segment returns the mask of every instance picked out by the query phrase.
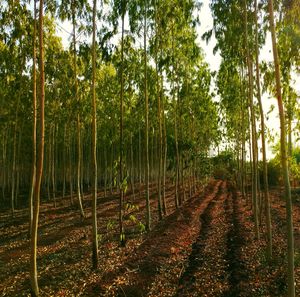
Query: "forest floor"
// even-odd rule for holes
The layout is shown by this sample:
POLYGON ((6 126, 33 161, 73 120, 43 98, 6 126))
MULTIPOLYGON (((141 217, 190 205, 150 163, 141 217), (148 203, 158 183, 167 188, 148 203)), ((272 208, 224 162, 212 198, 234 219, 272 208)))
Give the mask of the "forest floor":
MULTIPOLYGON (((145 203, 144 194, 127 195, 128 207, 125 217, 125 227, 127 231, 127 242, 125 247, 118 247, 118 195, 98 199, 99 259, 99 267, 95 272, 91 268, 91 197, 87 195, 84 199, 86 218, 81 220, 77 205, 70 206, 69 199, 57 199, 56 209, 52 203, 42 203, 38 236, 38 265, 41 296, 150 296, 154 297, 165 296, 189 297, 194 296, 254 296, 286 296, 286 270, 285 205, 280 190, 271 190, 273 225, 273 241, 274 255, 272 263, 268 264, 265 256, 264 221, 261 222, 261 240, 255 240, 252 213, 247 203, 229 183, 219 180, 211 180, 206 187, 201 187, 176 210, 174 203, 174 186, 168 186, 166 192, 167 214, 160 222, 158 219, 155 186, 151 186, 152 229, 148 234, 144 233, 141 222, 145 212, 145 203)), ((0 296, 29 296, 29 241, 27 237, 27 210, 19 210, 13 220, 8 212, 0 213, 0 296)), ((294 211, 296 269, 296 296, 300 296, 300 201, 295 198, 294 211)))

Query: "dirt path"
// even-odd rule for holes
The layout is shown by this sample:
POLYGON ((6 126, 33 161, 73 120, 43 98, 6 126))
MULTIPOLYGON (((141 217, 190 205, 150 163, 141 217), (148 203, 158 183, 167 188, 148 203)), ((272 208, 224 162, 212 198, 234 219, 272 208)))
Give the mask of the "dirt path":
MULTIPOLYGON (((41 209, 38 248, 39 281, 42 296, 80 296, 87 286, 103 276, 107 270, 117 271, 128 258, 144 240, 145 234, 135 233, 128 241, 127 247, 121 250, 118 246, 117 230, 118 212, 118 201, 117 196, 98 199, 98 220, 99 232, 102 236, 99 253, 99 271, 92 271, 90 263, 91 255, 90 241, 91 227, 90 217, 91 212, 89 196, 86 196, 84 202, 87 217, 82 223, 76 206, 65 206, 69 203, 68 198, 62 199, 59 207, 54 208, 52 203, 43 204, 41 209)), ((14 220, 8 219, 4 213, 0 220, 0 296, 27 296, 29 291, 29 242, 26 237, 27 229, 27 216, 26 211, 19 211, 14 220)), ((144 195, 136 196, 134 203, 136 207, 134 215, 143 222, 145 207, 144 195)), ((175 208, 174 195, 174 185, 168 183, 166 191, 166 200, 169 214, 173 213, 175 208)), ((157 210, 156 185, 151 185, 151 203, 153 226, 157 224, 158 219, 157 210)), ((126 221, 126 225, 129 231, 133 222, 126 221)), ((126 197, 127 202, 132 200, 130 193, 126 197)))
POLYGON ((238 209, 236 198, 228 188, 227 184, 223 182, 220 187, 218 192, 205 210, 200 216, 200 224, 201 226, 199 234, 193 246, 185 271, 179 281, 179 286, 175 295, 176 297, 205 296, 241 296, 239 284, 248 275, 240 256, 243 243, 243 239, 240 232, 240 223, 237 215, 238 209))
POLYGON ((229 276, 228 279, 229 283, 229 287, 227 291, 223 292, 223 296, 233 297, 236 296, 247 296, 248 293, 243 292, 240 286, 242 282, 247 280, 248 276, 247 268, 242 258, 243 249, 245 246, 245 239, 243 235, 241 221, 239 217, 242 213, 240 207, 240 202, 236 200, 238 199, 237 194, 233 189, 230 189, 225 202, 225 209, 227 221, 228 228, 227 237, 226 254, 225 259, 227 260, 228 266, 227 272, 229 276))
MULTIPOLYGON (((171 262, 174 257, 184 251, 193 243, 190 240, 196 236, 198 229, 198 222, 199 214, 203 212, 210 204, 215 197, 220 185, 221 181, 215 182, 209 185, 207 191, 201 195, 198 193, 188 200, 183 206, 167 217, 156 226, 126 263, 118 270, 114 272, 110 271, 103 275, 102 279, 90 286, 83 295, 88 296, 133 296, 137 297, 144 296, 159 296, 159 292, 155 292, 151 289, 159 289, 156 280, 160 278, 162 269, 171 262)), ((166 289, 163 290, 160 296, 166 296, 166 289)))
MULTIPOLYGON (((286 249, 285 228, 285 211, 284 202, 278 194, 272 193, 273 232, 274 263, 267 265, 265 257, 264 223, 261 227, 261 240, 255 239, 253 222, 251 209, 231 185, 225 181, 211 180, 205 188, 200 189, 179 208, 175 210, 174 186, 169 183, 167 191, 168 214, 162 221, 158 221, 157 208, 157 199, 154 186, 151 195, 151 207, 153 215, 153 229, 148 234, 129 233, 135 229, 128 219, 126 225, 128 240, 125 248, 119 248, 117 234, 117 220, 118 200, 114 198, 99 200, 98 216, 99 232, 101 239, 99 253, 99 268, 95 272, 91 268, 91 246, 90 201, 85 199, 87 219, 83 222, 79 220, 79 215, 76 208, 63 205, 57 209, 44 207, 42 214, 39 238, 38 259, 41 296, 69 296, 186 297, 200 296, 213 297, 265 297, 284 296, 286 291, 285 270, 285 253, 286 249), (112 223, 112 228, 107 228, 112 223)), ((26 238, 26 227, 25 216, 20 215, 16 225, 10 224, 3 217, 0 224, 0 255, 0 296, 28 296, 29 292, 29 242, 26 238)), ((137 197, 134 203, 137 207, 133 213, 138 220, 144 218, 145 206, 144 196, 137 197)), ((295 251, 299 254, 299 225, 300 207, 295 205, 295 251)), ((298 265, 295 271, 300 276, 298 265)), ((299 277, 295 280, 298 288, 299 277)))

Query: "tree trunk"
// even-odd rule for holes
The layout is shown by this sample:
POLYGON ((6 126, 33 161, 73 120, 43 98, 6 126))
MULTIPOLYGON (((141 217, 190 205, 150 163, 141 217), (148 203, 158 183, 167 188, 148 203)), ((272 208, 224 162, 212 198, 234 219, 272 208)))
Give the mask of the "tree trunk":
POLYGON ((247 59, 249 87, 249 99, 251 118, 252 151, 253 163, 252 181, 253 189, 252 193, 253 207, 254 218, 255 230, 255 235, 258 240, 260 236, 259 231, 258 209, 257 192, 257 153, 257 145, 256 126, 256 122, 254 109, 253 98, 253 66, 252 61, 250 55, 248 37, 248 18, 247 5, 245 0, 244 4, 245 10, 245 33, 247 53, 247 59))
POLYGON ((163 219, 162 218, 162 184, 162 168, 163 164, 162 163, 163 159, 162 158, 162 130, 161 111, 160 90, 159 91, 160 85, 160 81, 158 67, 158 38, 160 37, 160 33, 158 25, 158 21, 157 6, 158 1, 156 0, 155 3, 155 31, 156 35, 155 44, 155 56, 156 78, 156 89, 157 103, 158 115, 157 113, 158 121, 158 135, 159 139, 158 144, 158 212, 159 220, 163 219))
POLYGON ((269 16, 270 28, 272 39, 273 52, 274 60, 275 72, 276 88, 276 92, 278 103, 279 114, 280 122, 280 127, 281 161, 284 181, 285 189, 286 203, 286 207, 287 215, 286 213, 287 229, 287 243, 288 249, 287 253, 288 261, 288 269, 287 273, 288 279, 288 297, 295 297, 295 288, 294 265, 294 245, 293 222, 293 216, 291 195, 291 191, 289 178, 288 165, 288 158, 286 146, 285 118, 281 89, 280 71, 279 60, 276 41, 275 28, 273 6, 273 1, 269 0, 269 16))
POLYGON ((33 197, 36 178, 36 157, 37 153, 36 148, 36 140, 37 134, 36 136, 37 122, 37 111, 36 78, 36 32, 37 28, 36 23, 37 12, 36 5, 36 1, 34 1, 34 20, 33 43, 33 67, 32 65, 33 71, 33 96, 32 100, 33 114, 32 140, 33 144, 32 145, 32 164, 31 181, 31 185, 29 199, 29 223, 28 236, 30 239, 32 226, 33 216, 33 197))
MULTIPOLYGON (((85 216, 82 204, 81 187, 80 188, 81 178, 81 163, 82 157, 81 148, 81 144, 80 117, 79 110, 77 110, 77 175, 76 177, 77 195, 79 206, 81 218, 84 218, 85 216)), ((76 30, 75 9, 75 0, 72 0, 72 15, 73 37, 73 59, 74 75, 75 95, 75 99, 78 103, 79 101, 78 92, 77 71, 77 64, 76 43, 76 30)))
POLYGON ((144 0, 144 10, 145 8, 144 15, 144 85, 145 107, 145 149, 146 171, 146 230, 150 232, 151 226, 151 219, 149 189, 149 137, 148 133, 149 129, 149 121, 148 102, 147 81, 147 26, 147 0, 144 0))
POLYGON ((51 145, 52 149, 51 151, 52 155, 50 157, 51 177, 52 189, 52 194, 54 206, 55 209, 56 207, 56 192, 55 175, 55 141, 56 127, 54 123, 54 126, 52 128, 52 136, 50 132, 51 138, 51 145))
POLYGON ((15 202, 16 182, 16 168, 17 148, 17 135, 18 119, 19 99, 19 97, 17 101, 17 106, 15 116, 14 130, 13 143, 13 153, 11 181, 11 205, 11 211, 12 217, 14 217, 15 209, 15 202))
POLYGON ((121 35, 122 33, 121 42, 121 81, 120 104, 120 147, 119 170, 119 206, 119 226, 120 240, 120 244, 121 246, 125 246, 126 241, 125 240, 125 236, 123 222, 123 202, 124 196, 123 173, 123 111, 124 89, 124 29, 125 7, 125 0, 123 0, 122 3, 122 30, 121 35))
POLYGON ((95 42, 96 34, 96 14, 97 0, 93 0, 93 19, 92 54, 92 104, 93 108, 92 121, 92 150, 93 160, 92 164, 93 172, 93 188, 92 211, 92 263, 93 269, 97 269, 98 265, 98 244, 97 221, 97 185, 98 181, 97 176, 97 116, 96 93, 95 85, 96 65, 96 40, 95 42))
POLYGON ((133 202, 135 199, 135 187, 134 182, 135 184, 134 173, 134 161, 133 144, 133 137, 131 132, 130 139, 130 161, 131 159, 130 164, 131 162, 130 171, 131 186, 133 198, 133 202))
POLYGON ((142 185, 142 158, 141 154, 142 156, 141 147, 141 130, 139 126, 139 132, 138 136, 139 140, 138 139, 139 143, 138 145, 139 147, 139 197, 141 197, 142 185))
POLYGON ((31 290, 32 296, 39 296, 39 290, 37 276, 37 265, 36 261, 37 251, 37 235, 39 214, 40 196, 40 191, 42 175, 43 171, 44 149, 44 104, 45 100, 44 75, 44 55, 43 32, 43 0, 40 0, 39 13, 39 55, 40 89, 40 102, 39 106, 40 110, 40 134, 39 132, 40 139, 39 144, 37 164, 36 181, 34 191, 34 197, 33 218, 31 234, 31 241, 30 245, 31 249, 30 260, 30 276, 31 290))
POLYGON ((62 198, 66 197, 65 196, 66 188, 66 124, 64 124, 63 139, 63 150, 62 154, 63 170, 63 177, 62 175, 63 181, 62 198))
POLYGON ((258 27, 257 4, 257 0, 255 0, 255 28, 256 26, 255 34, 256 56, 256 77, 257 93, 257 97, 259 105, 261 122, 261 135, 262 147, 263 169, 264 195, 266 223, 267 229, 267 257, 270 262, 272 255, 272 226, 271 221, 270 202, 269 195, 268 174, 267 163, 266 152, 265 131, 264 114, 261 95, 260 82, 259 54, 258 35, 258 27))

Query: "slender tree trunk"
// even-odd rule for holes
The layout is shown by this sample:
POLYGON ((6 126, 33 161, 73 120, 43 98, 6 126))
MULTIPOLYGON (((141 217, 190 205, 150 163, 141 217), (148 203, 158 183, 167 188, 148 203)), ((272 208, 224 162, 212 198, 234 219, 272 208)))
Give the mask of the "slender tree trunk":
POLYGON ((125 236, 123 222, 123 204, 124 196, 123 173, 123 111, 124 89, 124 28, 125 8, 125 4, 126 6, 125 0, 122 0, 122 30, 121 35, 122 33, 121 42, 121 81, 120 104, 120 147, 119 170, 119 193, 119 226, 120 240, 120 244, 121 246, 125 246, 126 241, 125 240, 125 236))
POLYGON ((13 151, 12 170, 12 175, 11 179, 12 183, 11 189, 11 211, 12 217, 14 217, 15 209, 15 202, 16 182, 16 168, 17 148, 17 135, 18 119, 19 99, 18 97, 17 104, 17 105, 15 117, 14 131, 13 142, 13 151))
MULTIPOLYGON (((80 114, 78 109, 77 111, 77 174, 76 178, 77 194, 81 218, 84 218, 85 216, 82 204, 82 199, 80 183, 81 183, 81 162, 82 158, 81 147, 80 114)), ((77 63, 76 42, 76 30, 75 9, 75 4, 76 6, 75 0, 72 0, 72 15, 73 37, 73 57, 74 75, 75 95, 75 99, 78 103, 79 101, 78 92, 77 71, 77 63)))
POLYGON ((150 232, 151 226, 151 214, 150 210, 149 177, 149 137, 148 133, 149 127, 149 121, 148 102, 147 81, 147 0, 144 0, 144 10, 145 8, 144 15, 144 85, 145 107, 145 149, 146 171, 146 230, 150 232))
POLYGON ((4 132, 3 142, 2 159, 3 163, 2 178, 2 193, 3 203, 5 202, 6 178, 6 172, 9 171, 5 168, 7 168, 7 149, 8 133, 8 129, 6 129, 2 132, 4 132))
POLYGON ((36 178, 36 157, 37 153, 36 148, 36 143, 37 115, 37 109, 36 80, 36 29, 37 31, 36 20, 37 16, 36 1, 34 0, 34 20, 33 43, 33 67, 32 65, 33 71, 33 96, 32 100, 33 114, 32 140, 33 144, 32 151, 32 164, 31 181, 31 185, 29 199, 29 222, 28 237, 30 238, 31 234, 33 217, 33 197, 36 178))
POLYGON ((253 167, 253 172, 252 179, 253 189, 252 194, 254 219, 255 229, 255 236, 259 239, 260 236, 259 231, 259 222, 258 217, 259 211, 258 212, 257 189, 257 145, 256 126, 256 122, 254 109, 253 98, 253 66, 252 61, 250 55, 248 37, 248 18, 247 5, 245 0, 244 4, 245 8, 245 33, 247 53, 248 74, 249 84, 249 100, 251 116, 251 125, 252 145, 253 167))
POLYGON ((108 180, 107 173, 108 169, 107 158, 107 147, 108 146, 104 145, 104 198, 108 197, 107 196, 107 178, 108 180))
POLYGON ((272 255, 272 230, 271 217, 270 204, 269 193, 268 176, 267 163, 266 152, 265 131, 264 114, 261 95, 260 82, 259 54, 258 35, 258 25, 257 4, 257 0, 255 0, 255 28, 256 26, 255 34, 256 56, 256 77, 257 93, 257 97, 259 105, 261 122, 261 134, 262 148, 263 170, 264 192, 265 211, 267 231, 267 257, 270 262, 272 255))
POLYGON ((22 137, 23 131, 22 133, 23 127, 23 122, 20 126, 20 131, 18 137, 18 141, 17 156, 16 161, 18 165, 17 164, 16 171, 16 189, 15 202, 17 207, 19 205, 19 201, 18 196, 19 198, 20 180, 20 173, 21 169, 20 154, 22 141, 22 137))
MULTIPOLYGON (((251 119, 250 106, 248 109, 248 126, 249 132, 248 130, 249 142, 249 171, 248 184, 251 184, 251 193, 255 192, 254 191, 254 185, 252 181, 253 177, 253 163, 252 146, 251 132, 251 128, 250 117, 251 119)), ((251 194, 252 195, 251 200, 249 197, 251 211, 252 209, 253 211, 253 195, 251 194)), ((249 97, 248 100, 249 102, 249 97)), ((250 194, 249 195, 250 197, 250 194)))
POLYGON ((287 273, 288 277, 288 297, 295 297, 295 287, 294 264, 294 248, 293 219, 293 215, 291 195, 291 191, 289 178, 288 165, 288 157, 286 147, 285 117, 281 90, 280 69, 279 58, 277 48, 275 31, 275 27, 273 7, 273 0, 268 0, 269 8, 269 16, 270 28, 272 39, 273 52, 274 60, 275 72, 276 88, 276 92, 278 103, 279 114, 280 122, 280 127, 281 159, 283 175, 284 179, 286 202, 286 207, 287 215, 286 213, 287 229, 287 241, 288 249, 287 253, 288 261, 288 269, 287 273))
POLYGON ((40 196, 40 192, 42 175, 43 171, 44 149, 44 104, 45 100, 44 77, 44 55, 43 32, 43 0, 40 0, 39 13, 39 55, 40 89, 40 105, 39 103, 40 111, 40 131, 39 135, 40 137, 38 153, 36 179, 34 194, 33 219, 32 224, 31 237, 31 241, 30 245, 31 249, 30 260, 30 276, 31 290, 32 296, 39 296, 39 291, 37 275, 37 264, 36 260, 37 252, 37 235, 39 214, 40 196))
POLYGON ((166 196, 166 179, 167 159, 167 138, 166 127, 164 110, 164 106, 163 87, 163 77, 161 74, 161 81, 160 94, 162 109, 162 138, 163 136, 162 145, 162 207, 164 215, 167 215, 166 196))
POLYGON ((157 8, 158 2, 159 1, 155 0, 155 31, 156 35, 155 44, 155 56, 156 78, 156 88, 158 115, 157 114, 158 120, 158 135, 159 139, 158 144, 158 212, 159 220, 163 219, 162 218, 162 168, 163 164, 162 151, 162 125, 161 116, 162 118, 161 112, 160 89, 159 91, 160 86, 160 82, 158 66, 158 38, 160 38, 160 32, 158 22, 158 12, 157 14, 158 6, 157 8))
POLYGON ((134 182, 135 184, 134 173, 134 161, 133 144, 133 137, 131 132, 130 139, 130 156, 131 164, 130 168, 131 182, 131 186, 133 198, 134 201, 135 199, 135 187, 134 182))
POLYGON ((179 206, 179 189, 178 191, 179 183, 179 160, 178 145, 177 126, 177 104, 175 96, 175 89, 174 85, 175 81, 174 68, 175 67, 174 54, 175 49, 174 46, 174 27, 173 29, 174 23, 172 26, 172 62, 173 66, 172 73, 172 80, 171 84, 172 84, 171 88, 173 92, 173 96, 172 100, 173 102, 174 116, 174 129, 175 145, 176 157, 175 155, 176 160, 175 175, 175 205, 177 209, 179 206))
POLYGON ((51 128, 50 126, 49 137, 49 141, 45 143, 48 144, 46 147, 45 162, 47 165, 46 169, 47 173, 47 182, 46 180, 47 186, 47 200, 50 201, 51 199, 50 188, 51 170, 51 159, 52 153, 51 136, 51 128))
POLYGON ((69 132, 68 143, 68 163, 69 161, 68 172, 69 183, 70 193, 70 201, 72 206, 73 204, 73 181, 72 164, 72 145, 71 128, 69 132))
POLYGON ((97 185, 98 181, 97 174, 97 116, 96 93, 95 85, 96 65, 96 40, 95 42, 96 36, 96 16, 97 0, 93 0, 93 19, 92 54, 92 104, 93 108, 92 121, 92 150, 93 160, 92 164, 93 172, 93 189, 92 212, 92 263, 93 269, 97 269, 98 265, 98 251, 97 214, 97 185))
POLYGON ((114 177, 114 169, 113 165, 114 157, 113 159, 114 151, 113 140, 111 143, 110 163, 110 193, 111 197, 113 195, 113 191, 114 177))
POLYGON ((142 185, 142 160, 141 143, 141 130, 139 126, 139 130, 138 134, 139 132, 138 138, 139 136, 139 145, 138 143, 139 149, 139 197, 141 197, 142 185))
MULTIPOLYGON (((244 163, 245 157, 245 119, 244 104, 243 87, 241 83, 242 93, 241 111, 242 133, 241 154, 241 191, 243 199, 245 199, 245 161, 244 163)), ((243 78, 243 75, 242 76, 243 78)))
POLYGON ((56 194, 55 177, 55 133, 56 129, 55 124, 54 125, 52 128, 52 136, 50 132, 51 142, 51 147, 52 147, 50 159, 51 176, 52 188, 52 194, 53 198, 54 208, 56 208, 56 194))
POLYGON ((292 156, 293 151, 292 136, 292 115, 291 106, 289 106, 288 109, 288 157, 291 158, 292 156))
POLYGON ((63 184, 62 195, 63 199, 65 197, 66 187, 66 156, 66 124, 64 124, 63 141, 63 150, 62 154, 63 168, 63 184))

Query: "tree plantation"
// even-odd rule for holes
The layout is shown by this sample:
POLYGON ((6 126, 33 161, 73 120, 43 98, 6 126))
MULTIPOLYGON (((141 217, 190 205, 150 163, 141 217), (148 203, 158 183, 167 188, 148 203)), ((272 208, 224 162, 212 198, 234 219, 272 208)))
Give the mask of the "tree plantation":
POLYGON ((1 0, 0 5, 0 296, 187 296, 285 296, 300 297, 300 0, 79 0, 1 0))

